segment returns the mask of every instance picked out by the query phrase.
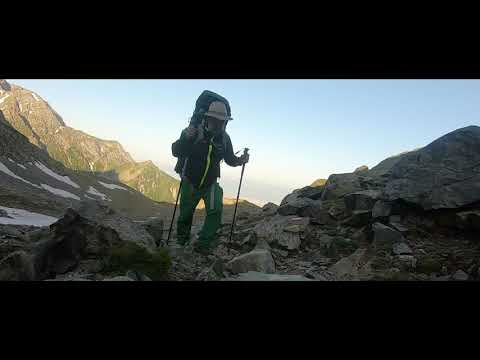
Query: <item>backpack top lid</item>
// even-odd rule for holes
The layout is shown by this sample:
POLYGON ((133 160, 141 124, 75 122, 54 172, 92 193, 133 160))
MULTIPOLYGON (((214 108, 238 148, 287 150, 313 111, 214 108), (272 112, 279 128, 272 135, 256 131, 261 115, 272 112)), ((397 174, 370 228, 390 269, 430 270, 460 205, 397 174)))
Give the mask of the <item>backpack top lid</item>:
POLYGON ((204 90, 199 97, 196 102, 194 112, 192 116, 192 122, 194 125, 198 124, 201 120, 203 115, 207 112, 211 103, 215 101, 219 101, 225 104, 228 116, 231 117, 231 111, 230 106, 228 100, 218 94, 208 90, 204 90))

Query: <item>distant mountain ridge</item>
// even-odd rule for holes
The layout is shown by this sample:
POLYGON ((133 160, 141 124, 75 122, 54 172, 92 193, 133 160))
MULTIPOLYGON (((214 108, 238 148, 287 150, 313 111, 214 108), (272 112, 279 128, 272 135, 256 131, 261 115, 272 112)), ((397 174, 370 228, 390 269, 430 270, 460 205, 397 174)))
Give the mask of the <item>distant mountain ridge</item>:
POLYGON ((53 158, 73 170, 103 173, 138 190, 153 200, 160 202, 174 202, 179 186, 179 181, 157 168, 151 161, 142 163, 136 163, 129 153, 125 151, 120 143, 116 141, 99 139, 84 132, 67 126, 61 116, 44 100, 37 94, 19 86, 10 84, 4 80, 0 80, 0 108, 7 122, 28 139, 31 143, 44 150, 53 158))

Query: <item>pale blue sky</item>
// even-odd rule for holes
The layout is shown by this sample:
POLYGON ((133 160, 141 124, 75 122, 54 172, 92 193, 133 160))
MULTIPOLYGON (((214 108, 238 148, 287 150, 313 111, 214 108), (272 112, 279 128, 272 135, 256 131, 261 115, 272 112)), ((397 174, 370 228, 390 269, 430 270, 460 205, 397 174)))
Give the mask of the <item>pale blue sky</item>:
MULTIPOLYGON (((171 154, 171 143, 177 139, 192 113, 196 99, 203 90, 207 89, 220 93, 230 101, 234 120, 227 127, 235 149, 250 147, 251 161, 246 167, 241 196, 254 200, 279 202, 289 191, 309 184, 317 178, 326 178, 333 173, 349 172, 364 164, 372 167, 385 158, 401 152, 423 146, 443 135, 458 128, 479 123, 480 103, 480 81, 476 80, 8 80, 36 92, 47 101, 64 119, 67 125, 101 138, 118 140, 137 161, 152 160, 163 170, 173 175, 175 160, 171 154)), ((223 163, 221 183, 227 197, 235 197, 241 168, 230 168, 223 163)))

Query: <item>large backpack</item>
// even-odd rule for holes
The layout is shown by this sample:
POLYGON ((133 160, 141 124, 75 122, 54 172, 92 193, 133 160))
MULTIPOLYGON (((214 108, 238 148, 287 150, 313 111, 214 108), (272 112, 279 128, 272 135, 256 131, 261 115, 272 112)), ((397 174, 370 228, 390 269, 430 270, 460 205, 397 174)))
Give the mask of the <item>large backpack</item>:
POLYGON ((218 94, 208 90, 204 90, 199 97, 196 102, 194 111, 190 121, 190 125, 197 127, 203 119, 203 115, 207 112, 211 103, 215 101, 219 101, 225 104, 227 111, 227 115, 231 118, 231 111, 230 106, 228 100, 218 94))
MULTIPOLYGON (((201 94, 197 100, 195 104, 195 108, 192 116, 190 120, 190 125, 198 129, 201 135, 197 137, 197 141, 203 137, 203 125, 204 115, 208 110, 211 103, 215 101, 220 101, 224 103, 226 107, 228 116, 231 117, 231 109, 228 100, 218 94, 208 90, 204 90, 201 94)), ((178 159, 175 168, 175 172, 181 174, 185 172, 186 159, 182 157, 178 159)), ((225 149, 226 147, 226 138, 225 133, 223 137, 223 143, 225 149)))

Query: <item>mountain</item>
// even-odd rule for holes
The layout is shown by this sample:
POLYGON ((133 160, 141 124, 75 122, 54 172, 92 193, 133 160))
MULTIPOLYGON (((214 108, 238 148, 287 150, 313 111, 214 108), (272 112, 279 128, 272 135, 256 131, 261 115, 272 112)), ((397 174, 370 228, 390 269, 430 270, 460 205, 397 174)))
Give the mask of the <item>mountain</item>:
POLYGON ((7 122, 28 139, 31 143, 44 150, 53 158, 73 170, 100 173, 116 174, 121 182, 131 186, 156 201, 173 202, 180 182, 158 169, 152 162, 136 163, 117 141, 106 140, 100 139, 68 126, 57 112, 43 99, 37 94, 19 86, 10 84, 4 80, 0 80, 0 108, 7 122))
POLYGON ((119 166, 109 173, 110 177, 118 179, 119 181, 136 189, 151 199, 160 202, 168 199, 170 203, 175 201, 179 185, 179 181, 156 167, 152 161, 144 161, 146 162, 134 163, 127 163, 119 166))
POLYGON ((96 201, 104 202, 113 209, 132 217, 139 217, 143 218, 158 214, 160 206, 134 189, 111 179, 88 172, 76 171, 69 169, 59 162, 51 158, 47 151, 34 145, 23 135, 13 128, 0 111, 0 206, 19 211, 32 211, 36 213, 51 216, 61 216, 69 207, 76 208, 83 202, 96 201))

